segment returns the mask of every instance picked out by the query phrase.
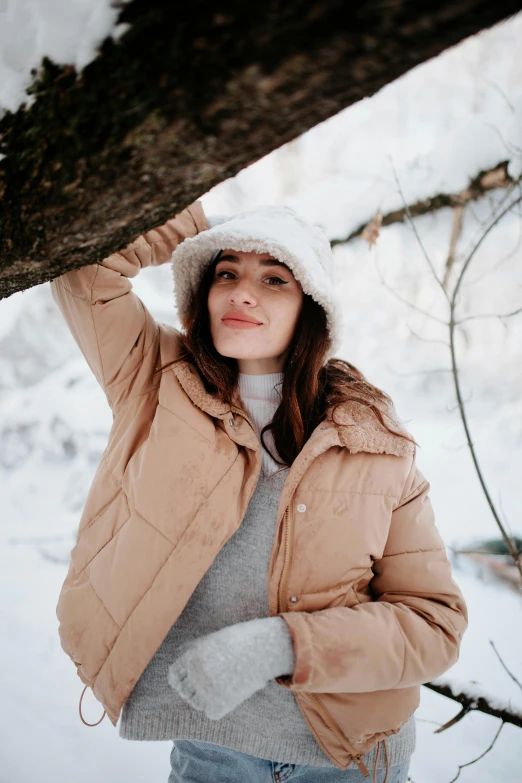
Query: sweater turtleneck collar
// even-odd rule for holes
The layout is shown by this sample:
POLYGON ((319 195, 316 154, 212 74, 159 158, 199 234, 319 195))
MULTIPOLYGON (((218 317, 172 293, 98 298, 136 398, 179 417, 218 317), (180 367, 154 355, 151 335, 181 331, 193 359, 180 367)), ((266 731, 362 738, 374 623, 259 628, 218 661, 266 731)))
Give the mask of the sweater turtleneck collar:
MULTIPOLYGON (((274 415, 281 401, 282 393, 282 383, 284 375, 282 372, 257 375, 239 373, 238 386, 239 393, 247 411, 254 425, 258 438, 260 439, 260 433, 264 426, 272 421, 274 415)), ((270 457, 260 440, 262 461, 262 471, 265 476, 271 475, 281 467, 270 457)), ((272 431, 268 431, 265 436, 270 449, 275 452, 275 446, 272 431)))
POLYGON ((238 388, 242 399, 246 403, 250 400, 263 401, 278 407, 281 397, 281 388, 284 374, 281 372, 274 373, 255 375, 239 373, 238 388))

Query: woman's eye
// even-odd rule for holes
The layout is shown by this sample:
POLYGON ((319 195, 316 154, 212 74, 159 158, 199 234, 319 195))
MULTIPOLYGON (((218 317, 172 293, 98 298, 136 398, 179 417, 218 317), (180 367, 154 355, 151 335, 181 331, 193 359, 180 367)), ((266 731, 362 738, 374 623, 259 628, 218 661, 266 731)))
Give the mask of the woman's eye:
MULTIPOLYGON (((235 273, 231 271, 227 270, 222 270, 216 273, 216 278, 227 279, 225 280, 235 279, 235 273), (225 276, 230 275, 230 278, 225 276)), ((276 276, 272 276, 268 278, 265 279, 267 280, 271 286, 279 286, 286 285, 288 281, 286 281, 276 276)))

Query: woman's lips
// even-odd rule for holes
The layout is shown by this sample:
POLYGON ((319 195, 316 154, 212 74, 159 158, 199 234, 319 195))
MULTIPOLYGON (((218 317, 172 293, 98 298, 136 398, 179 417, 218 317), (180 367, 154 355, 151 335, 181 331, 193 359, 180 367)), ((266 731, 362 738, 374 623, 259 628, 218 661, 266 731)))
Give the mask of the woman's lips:
POLYGON ((221 320, 224 324, 230 328, 237 329, 246 329, 255 328, 263 324, 255 323, 248 321, 229 318, 225 318, 221 320))

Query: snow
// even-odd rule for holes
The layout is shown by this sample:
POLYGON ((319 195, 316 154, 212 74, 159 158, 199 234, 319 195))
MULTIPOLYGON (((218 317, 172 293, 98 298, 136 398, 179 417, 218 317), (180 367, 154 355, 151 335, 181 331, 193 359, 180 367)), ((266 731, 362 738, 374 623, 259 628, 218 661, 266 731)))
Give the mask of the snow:
MULTIPOLYGON (((495 694, 483 687, 477 685, 475 681, 465 680, 457 680, 453 676, 448 677, 444 675, 431 681, 431 684, 449 688, 454 696, 463 697, 467 697, 472 700, 473 707, 477 706, 481 700, 486 701, 489 707, 497 711, 511 712, 522 720, 522 713, 516 708, 511 697, 506 700, 501 699, 495 694)), ((522 692, 519 701, 522 702, 522 692)))
POLYGON ((35 98, 26 95, 25 91, 32 81, 31 70, 39 67, 44 54, 59 65, 71 64, 80 71, 97 56, 99 44, 110 34, 116 41, 129 26, 115 24, 120 11, 108 0, 5 0, 0 6, 0 117, 6 109, 15 112, 23 102, 30 106, 35 98))
MULTIPOLYGON (((59 643, 55 607, 85 499, 113 420, 105 398, 63 322, 45 284, 0 301, 0 671, 2 758, 0 781, 28 783, 38 777, 55 781, 124 780, 128 783, 168 779, 170 743, 123 742, 107 718, 93 730, 82 725, 76 709, 83 686, 59 643)), ((463 43, 281 148, 201 197, 207 214, 225 214, 265 203, 287 203, 323 226, 329 238, 344 237, 376 214, 403 206, 395 174, 408 201, 461 190, 482 170, 508 159, 512 177, 522 173, 521 15, 463 43)), ((372 250, 361 238, 335 248, 336 272, 346 311, 345 339, 339 355, 357 365, 371 381, 389 393, 419 445, 418 463, 431 485, 430 494, 441 534, 448 547, 498 534, 467 448, 449 368, 446 328, 430 316, 447 319, 447 304, 407 223, 385 228, 372 250), (381 283, 381 275, 395 291, 429 314, 424 315, 408 307, 381 283)), ((456 342, 472 437, 489 490, 510 530, 522 534, 520 483, 521 461, 522 317, 469 320, 456 342)), ((85 63, 116 20, 109 2, 7 2, 8 29, 0 23, 0 42, 11 41, 11 47, 0 46, 0 105, 14 107, 32 66, 45 51, 59 62, 85 63)), ((482 574, 461 556, 454 562, 454 577, 465 594, 470 620, 458 662, 442 677, 491 694, 522 709, 522 694, 501 666, 488 640, 492 639, 511 672, 522 679, 522 596, 482 574)), ((418 717, 418 745, 409 774, 415 783, 449 783, 461 765, 482 753, 493 739, 500 721, 475 712, 438 736, 432 731, 461 710, 459 705, 423 687, 418 717)), ((522 305, 521 210, 519 205, 492 231, 477 253, 462 286, 458 314, 507 313, 522 305)), ((461 771, 461 783, 510 783, 521 778, 522 748, 519 729, 505 725, 493 750, 478 763, 461 771)), ((171 269, 167 265, 142 271, 132 287, 158 320, 178 326, 174 310, 171 269)), ((445 209, 415 220, 416 228, 439 276, 444 272, 453 214, 445 209)), ((466 209, 456 266, 458 271, 506 193, 499 189, 466 209)), ((96 722, 103 712, 88 689, 82 705, 86 721, 96 722)))

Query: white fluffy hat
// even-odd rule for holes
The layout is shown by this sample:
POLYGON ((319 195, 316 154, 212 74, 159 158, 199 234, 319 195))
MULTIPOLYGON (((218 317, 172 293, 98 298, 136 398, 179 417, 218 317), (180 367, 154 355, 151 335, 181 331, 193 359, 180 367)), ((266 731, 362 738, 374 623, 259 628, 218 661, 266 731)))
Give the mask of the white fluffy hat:
POLYGON ((182 320, 188 313, 192 300, 206 268, 215 256, 215 252, 226 248, 238 251, 270 254, 288 266, 304 291, 323 307, 326 313, 331 345, 325 362, 339 350, 342 337, 342 310, 335 291, 334 272, 334 258, 329 241, 320 227, 307 221, 288 206, 273 206, 267 205, 225 217, 208 218, 210 228, 184 240, 174 251, 171 258, 174 281, 174 293, 179 316, 182 320))

